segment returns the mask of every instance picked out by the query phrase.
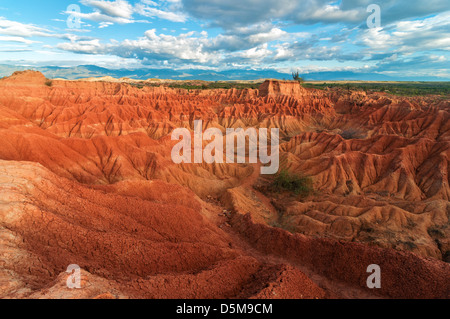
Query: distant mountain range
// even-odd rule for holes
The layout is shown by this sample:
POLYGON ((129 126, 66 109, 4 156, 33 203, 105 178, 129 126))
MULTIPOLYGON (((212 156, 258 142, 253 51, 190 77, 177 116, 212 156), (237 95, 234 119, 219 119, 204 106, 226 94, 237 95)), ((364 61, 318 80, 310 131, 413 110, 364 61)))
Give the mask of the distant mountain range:
MULTIPOLYGON (((40 71, 48 78, 78 79, 82 78, 110 76, 116 78, 120 78, 125 77, 140 80, 145 80, 151 78, 182 80, 226 81, 235 80, 254 80, 267 78, 284 79, 292 79, 291 74, 283 73, 270 69, 263 70, 237 69, 219 71, 192 69, 177 70, 169 69, 153 69, 147 68, 130 70, 128 69, 109 69, 100 67, 93 65, 82 65, 74 67, 40 66, 42 67, 21 66, 0 64, 0 77, 9 76, 15 71, 19 71, 29 69, 40 71)), ((319 81, 347 80, 362 81, 443 81, 443 79, 438 77, 416 78, 406 78, 392 77, 380 74, 366 73, 360 73, 349 71, 327 71, 304 74, 304 80, 319 81)))

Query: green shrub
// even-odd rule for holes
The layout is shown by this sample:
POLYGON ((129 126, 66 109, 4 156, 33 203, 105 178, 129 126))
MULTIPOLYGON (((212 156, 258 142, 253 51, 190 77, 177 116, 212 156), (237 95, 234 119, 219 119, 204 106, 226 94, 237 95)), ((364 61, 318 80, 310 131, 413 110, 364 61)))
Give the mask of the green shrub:
POLYGON ((433 226, 429 228, 428 229, 427 231, 430 236, 434 238, 445 238, 445 234, 443 230, 439 227, 437 226, 433 226))
POLYGON ((360 139, 365 138, 365 134, 361 131, 363 130, 353 128, 349 128, 341 131, 339 134, 342 138, 347 139, 360 139))
POLYGON ((301 77, 300 76, 298 71, 296 72, 292 72, 292 76, 294 80, 300 82, 298 83, 303 83, 304 81, 305 80, 301 77))
POLYGON ((283 191, 283 190, 292 192, 297 195, 306 196, 310 195, 313 191, 312 180, 310 177, 301 175, 291 174, 286 170, 282 170, 275 178, 272 184, 272 188, 276 191, 283 191))
POLYGON ((45 82, 45 86, 46 85, 50 87, 53 85, 52 80, 47 79, 45 82))
POLYGON ((325 89, 326 87, 333 88, 331 87, 337 88, 371 92, 388 92, 391 94, 402 96, 427 95, 439 95, 442 97, 448 97, 450 93, 450 82, 395 82, 369 82, 367 83, 355 81, 356 82, 342 83, 337 82, 331 85, 326 83, 304 83, 303 86, 308 88, 325 89))

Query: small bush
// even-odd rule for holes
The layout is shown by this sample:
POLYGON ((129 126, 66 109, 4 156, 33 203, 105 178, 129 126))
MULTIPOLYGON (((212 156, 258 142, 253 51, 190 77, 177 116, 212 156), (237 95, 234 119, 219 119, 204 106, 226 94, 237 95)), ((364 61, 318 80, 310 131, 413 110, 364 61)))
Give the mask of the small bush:
POLYGON ((268 224, 271 226, 271 227, 283 229, 291 233, 296 233, 296 228, 295 226, 291 224, 287 224, 280 221, 274 221, 268 224))
POLYGON ((372 233, 376 230, 367 222, 365 221, 363 222, 362 223, 360 229, 361 232, 372 233))
POLYGON ((406 249, 411 250, 416 249, 418 247, 414 242, 410 241, 405 241, 401 243, 404 244, 406 248, 406 249))
POLYGON ((304 81, 305 80, 301 77, 300 76, 298 71, 296 72, 292 72, 292 76, 294 80, 300 82, 298 83, 303 83, 304 81))
POLYGON ((47 79, 45 82, 45 86, 46 85, 50 87, 51 87, 53 83, 52 84, 52 80, 47 79))
POLYGON ((433 226, 429 228, 428 229, 427 231, 430 236, 434 238, 445 238, 445 234, 444 231, 437 226, 433 226))
POLYGON ((309 176, 302 176, 290 173, 286 170, 282 170, 275 178, 272 184, 272 188, 276 191, 280 191, 284 190, 293 192, 297 195, 306 196, 310 195, 313 191, 312 180, 309 176))
POLYGON ((348 128, 350 129, 345 129, 340 133, 339 134, 341 137, 348 140, 349 139, 360 139, 365 137, 365 136, 362 131, 354 128, 348 128))

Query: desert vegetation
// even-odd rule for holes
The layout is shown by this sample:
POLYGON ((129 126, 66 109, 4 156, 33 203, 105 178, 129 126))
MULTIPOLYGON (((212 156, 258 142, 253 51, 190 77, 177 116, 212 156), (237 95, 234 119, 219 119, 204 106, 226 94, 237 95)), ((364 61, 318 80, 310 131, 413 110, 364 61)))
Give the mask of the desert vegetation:
POLYGON ((325 82, 321 83, 313 82, 305 82, 303 85, 308 88, 325 89, 325 88, 334 89, 350 90, 370 92, 383 92, 394 95, 405 96, 440 95, 438 96, 446 97, 450 96, 450 82, 360 82, 354 81, 356 82, 325 82))
POLYGON ((193 82, 186 81, 181 82, 163 83, 131 83, 130 85, 138 88, 149 87, 157 87, 161 86, 178 89, 195 90, 201 90, 224 89, 258 89, 261 84, 260 82, 253 83, 233 81, 222 82, 220 81, 215 82, 197 81, 191 81, 193 82))
POLYGON ((287 191, 291 192, 302 197, 306 197, 313 193, 313 183, 311 177, 300 174, 292 173, 285 169, 282 169, 276 176, 273 181, 271 185, 271 189, 276 192, 287 191))
POLYGON ((292 76, 293 80, 300 82, 298 83, 303 83, 304 81, 304 79, 300 76, 299 71, 295 71, 297 72, 292 72, 292 76))

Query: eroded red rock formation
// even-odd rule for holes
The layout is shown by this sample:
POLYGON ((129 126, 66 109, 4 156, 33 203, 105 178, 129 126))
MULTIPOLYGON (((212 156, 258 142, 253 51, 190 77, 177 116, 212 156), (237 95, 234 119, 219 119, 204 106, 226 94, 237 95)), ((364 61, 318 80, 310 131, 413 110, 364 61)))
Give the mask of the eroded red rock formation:
POLYGON ((450 268, 447 262, 450 254, 449 202, 450 102, 432 97, 402 98, 379 94, 304 89, 296 82, 267 81, 257 90, 187 90, 145 86, 140 89, 124 82, 50 81, 38 72, 18 72, 0 81, 0 297, 43 298, 87 297, 92 298, 294 298, 367 297, 449 298, 450 268), (301 200, 288 194, 274 194, 268 190, 266 180, 259 176, 259 164, 173 164, 170 155, 172 146, 171 131, 179 126, 193 129, 194 119, 202 119, 204 128, 216 127, 225 133, 226 128, 280 127, 280 166, 312 176, 316 193, 301 200), (71 291, 65 285, 68 264, 79 264, 82 270, 84 289, 71 291), (366 287, 368 264, 380 264, 382 271, 382 289, 373 290, 366 287))

